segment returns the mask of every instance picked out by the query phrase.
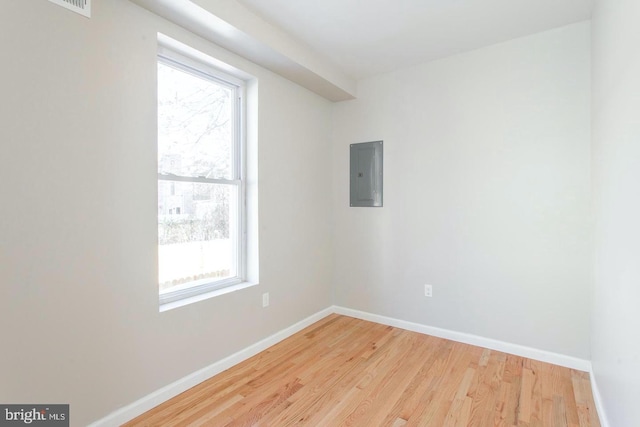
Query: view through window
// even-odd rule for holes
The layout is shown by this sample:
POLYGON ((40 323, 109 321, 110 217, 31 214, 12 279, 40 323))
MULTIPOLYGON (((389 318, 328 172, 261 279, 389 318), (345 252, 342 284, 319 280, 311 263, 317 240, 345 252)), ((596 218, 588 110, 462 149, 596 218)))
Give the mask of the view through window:
POLYGON ((242 211, 243 199, 241 125, 241 86, 230 77, 226 80, 220 76, 167 57, 159 56, 158 65, 158 226, 159 286, 161 300, 169 301, 233 284, 242 281, 242 211))

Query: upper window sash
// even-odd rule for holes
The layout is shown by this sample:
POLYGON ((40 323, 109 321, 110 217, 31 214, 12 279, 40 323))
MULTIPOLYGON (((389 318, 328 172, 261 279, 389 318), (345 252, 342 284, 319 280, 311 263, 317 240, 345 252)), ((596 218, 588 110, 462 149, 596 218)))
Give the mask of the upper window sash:
MULTIPOLYGON (((242 80, 221 72, 205 64, 173 51, 166 48, 160 47, 158 54, 158 62, 171 67, 214 82, 229 89, 233 92, 234 108, 233 121, 233 130, 234 134, 232 138, 234 142, 232 149, 233 158, 231 167, 232 179, 221 183, 227 183, 230 181, 243 180, 245 176, 245 171, 243 170, 244 148, 244 104, 245 82, 242 80)), ((161 175, 171 175, 169 174, 159 174, 159 180, 161 175)), ((215 179, 225 179, 216 177, 215 179)))

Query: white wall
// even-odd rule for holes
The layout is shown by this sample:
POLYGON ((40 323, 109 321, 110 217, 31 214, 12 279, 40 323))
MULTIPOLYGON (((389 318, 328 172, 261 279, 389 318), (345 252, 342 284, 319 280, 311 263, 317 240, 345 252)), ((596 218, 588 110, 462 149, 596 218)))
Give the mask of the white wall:
MULTIPOLYGON (((589 358, 589 315, 591 275, 589 109, 589 23, 582 23, 362 81, 358 100, 334 105, 271 73, 163 21, 126 0, 96 1, 90 21, 43 0, 7 3, 0 15, 0 48, 3 53, 0 141, 0 330, 2 334, 0 402, 70 402, 73 425, 81 426, 327 307, 333 301, 343 306, 585 358, 589 358), (159 314, 156 278, 155 51, 158 30, 252 74, 258 78, 260 286, 159 314), (348 208, 348 144, 379 139, 385 140, 385 207, 378 209, 348 208), (421 297, 423 283, 434 284, 434 299, 421 297), (271 292, 271 307, 261 309, 261 293, 271 292)), ((628 0, 617 10, 602 11, 595 36, 596 99, 602 99, 603 110, 594 109, 596 124, 595 146, 606 156, 596 162, 600 240, 594 364, 614 420, 634 419, 629 396, 637 397, 638 378, 622 374, 638 357, 637 343, 624 343, 638 321, 629 301, 638 299, 631 266, 617 275, 617 258, 630 259, 637 253, 620 234, 634 231, 634 207, 632 170, 623 166, 639 152, 627 143, 637 134, 628 114, 636 104, 618 79, 635 88, 637 69, 620 65, 638 32, 630 25, 639 10, 628 0), (624 38, 612 22, 627 14, 624 38), (631 394, 615 394, 621 385, 631 394), (623 40, 621 51, 610 47, 623 40)))
POLYGON ((640 43, 640 2, 633 0, 612 1, 596 1, 593 14, 592 50, 593 54, 593 160, 594 203, 596 220, 595 245, 595 286, 593 313, 592 361, 597 385, 603 398, 610 425, 616 427, 637 426, 640 419, 640 311, 640 63, 639 49, 640 43))
POLYGON ((0 293, 1 366, 0 403, 71 403, 72 425, 81 426, 282 329, 330 305, 331 259, 331 185, 326 168, 331 162, 329 145, 330 103, 296 85, 189 34, 125 0, 95 1, 90 21, 45 1, 4 1, 0 21, 0 49, 4 58, 0 73, 2 83, 0 141, 0 293), (156 32, 160 31, 255 75, 259 82, 260 282, 259 286, 159 314, 157 285, 155 105, 156 32), (271 293, 271 307, 261 309, 261 293, 271 293))
POLYGON ((590 164, 590 24, 581 23, 361 81, 357 100, 336 104, 333 110, 334 242, 334 291, 337 304, 382 315, 524 345, 581 358, 589 359, 589 314, 591 281, 590 164), (349 208, 349 143, 384 139, 384 208, 349 208), (428 299, 422 295, 424 283, 433 284, 434 298, 428 299))

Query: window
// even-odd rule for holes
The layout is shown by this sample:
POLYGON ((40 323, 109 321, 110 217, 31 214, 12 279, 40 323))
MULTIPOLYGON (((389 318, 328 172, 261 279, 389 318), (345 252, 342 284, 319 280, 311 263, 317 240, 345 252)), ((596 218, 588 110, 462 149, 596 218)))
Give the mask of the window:
POLYGON ((246 235, 245 230, 244 129, 244 82, 199 62, 162 48, 158 57, 157 75, 158 81, 158 235, 159 286, 160 304, 167 303, 244 282, 246 273, 245 261, 246 235))

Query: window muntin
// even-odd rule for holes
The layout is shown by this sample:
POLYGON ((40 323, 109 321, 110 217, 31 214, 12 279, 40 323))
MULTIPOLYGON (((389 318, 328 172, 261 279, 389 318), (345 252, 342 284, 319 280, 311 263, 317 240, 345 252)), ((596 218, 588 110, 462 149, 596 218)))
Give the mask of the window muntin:
POLYGON ((160 303, 167 303, 241 282, 244 278, 244 211, 245 189, 243 177, 242 98, 244 88, 241 81, 200 64, 163 51, 158 60, 158 247, 160 303))

